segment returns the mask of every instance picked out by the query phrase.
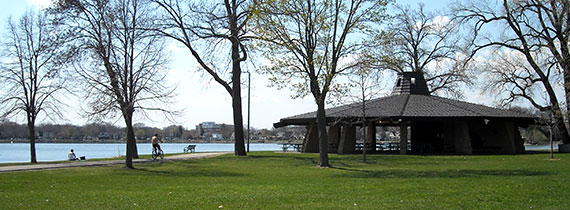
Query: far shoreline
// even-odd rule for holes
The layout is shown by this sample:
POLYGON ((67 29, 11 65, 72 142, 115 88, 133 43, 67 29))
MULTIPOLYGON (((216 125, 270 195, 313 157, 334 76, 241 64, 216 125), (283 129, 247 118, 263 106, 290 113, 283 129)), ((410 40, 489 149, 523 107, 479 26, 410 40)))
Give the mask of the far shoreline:
MULTIPOLYGON (((126 140, 116 139, 92 140, 82 140, 60 139, 51 139, 47 140, 39 139, 34 143, 63 143, 84 144, 88 144, 99 143, 103 144, 108 143, 126 143, 126 140)), ((222 144, 232 144, 236 142, 229 140, 184 140, 178 139, 176 140, 167 140, 163 143, 186 143, 190 144, 195 143, 222 144)), ((250 140, 249 144, 254 143, 264 143, 287 144, 298 143, 298 144, 302 143, 302 140, 250 140)), ((29 139, 0 139, 0 143, 29 143, 29 139)), ((150 140, 137 140, 136 143, 150 143, 150 140)), ((247 144, 247 140, 245 140, 245 144, 247 144)))

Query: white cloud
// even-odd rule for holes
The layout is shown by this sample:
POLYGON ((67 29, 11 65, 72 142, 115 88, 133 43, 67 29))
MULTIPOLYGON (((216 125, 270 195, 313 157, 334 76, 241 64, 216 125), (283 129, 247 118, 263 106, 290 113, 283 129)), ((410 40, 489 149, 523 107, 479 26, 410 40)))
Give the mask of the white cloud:
POLYGON ((52 0, 28 0, 28 5, 33 6, 35 6, 41 8, 46 8, 52 4, 52 0))
POLYGON ((433 18, 432 24, 441 28, 449 24, 450 24, 451 21, 449 17, 447 16, 437 16, 433 18))
MULTIPOLYGON (((448 28, 451 23, 452 25, 452 23, 451 19, 447 16, 435 16, 432 20, 427 22, 426 25, 427 26, 432 29, 429 29, 435 31, 440 31, 443 29, 448 28)), ((422 27, 422 23, 418 21, 415 25, 416 29, 418 30, 422 27)))

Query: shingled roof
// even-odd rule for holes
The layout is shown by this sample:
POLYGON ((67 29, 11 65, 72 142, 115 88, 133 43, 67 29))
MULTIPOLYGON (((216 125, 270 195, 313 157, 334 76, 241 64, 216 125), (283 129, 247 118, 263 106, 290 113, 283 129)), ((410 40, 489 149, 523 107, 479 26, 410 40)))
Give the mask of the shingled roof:
MULTIPOLYGON (((406 72, 409 74, 400 74, 392 96, 379 98, 366 102, 366 108, 365 113, 368 119, 381 120, 391 120, 396 121, 400 119, 406 120, 411 119, 448 118, 470 118, 493 119, 501 118, 506 119, 511 119, 532 122, 535 117, 528 114, 494 108, 482 105, 430 95, 422 75, 414 74, 416 72, 406 72)), ((326 113, 327 121, 343 120, 349 121, 361 118, 362 114, 362 103, 355 103, 347 105, 326 109, 326 113)), ((281 119, 280 122, 274 124, 275 128, 290 125, 305 125, 315 121, 316 117, 316 112, 311 112, 281 119)))

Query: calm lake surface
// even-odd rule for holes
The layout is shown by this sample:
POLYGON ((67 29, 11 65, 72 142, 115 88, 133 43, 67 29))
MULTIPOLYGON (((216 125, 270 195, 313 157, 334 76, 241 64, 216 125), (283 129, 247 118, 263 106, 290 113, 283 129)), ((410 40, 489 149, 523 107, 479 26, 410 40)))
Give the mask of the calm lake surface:
MULTIPOLYGON (((84 156, 88 159, 93 158, 108 158, 120 156, 124 156, 126 152, 126 143, 98 144, 75 144, 53 143, 38 143, 36 146, 36 156, 38 161, 57 161, 66 160, 70 149, 74 149, 77 157, 84 156)), ((30 148, 28 143, 0 143, 0 163, 30 162, 30 148)), ((219 144, 197 143, 164 143, 160 146, 166 154, 177 153, 182 153, 184 147, 190 144, 196 144, 195 152, 219 152, 234 151, 234 144, 219 144)), ((258 143, 254 144, 250 144, 250 151, 280 151, 282 145, 273 143, 258 143)), ((150 143, 139 143, 137 148, 140 155, 151 154, 152 147, 150 143)))
MULTIPOLYGON (((74 144, 52 143, 36 143, 37 161, 57 161, 66 160, 68 152, 73 149, 78 157, 85 155, 87 159, 94 158, 109 158, 125 155, 126 147, 125 143, 107 144, 74 144)), ((0 163, 29 162, 30 160, 29 143, 0 143, 0 163)), ((190 144, 196 144, 196 152, 221 152, 234 151, 234 145, 232 144, 187 143, 164 143, 160 145, 166 154, 175 153, 183 153, 183 148, 190 144)), ((258 143, 254 144, 250 144, 250 151, 280 151, 282 145, 273 143, 258 143)), ((136 144, 140 155, 151 154, 152 145, 149 143, 136 144)), ((525 145, 526 150, 549 150, 551 146, 535 145, 525 145)), ((557 145, 554 145, 554 149, 557 150, 557 145)))

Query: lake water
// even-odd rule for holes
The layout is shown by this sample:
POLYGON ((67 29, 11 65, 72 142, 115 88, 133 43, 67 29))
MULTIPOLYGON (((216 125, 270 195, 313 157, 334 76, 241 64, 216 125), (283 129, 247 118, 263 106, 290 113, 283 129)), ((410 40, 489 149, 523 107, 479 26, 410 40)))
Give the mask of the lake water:
MULTIPOLYGON (((57 161, 66 160, 70 149, 74 149, 77 157, 84 156, 88 159, 93 158, 108 158, 120 156, 124 156, 126 152, 126 144, 122 143, 112 144, 75 144, 53 143, 38 143, 36 146, 36 156, 38 161, 57 161)), ((0 143, 0 163, 30 162, 30 148, 28 143, 0 143)), ((234 152, 234 144, 219 144, 197 143, 164 143, 160 146, 166 154, 179 153, 183 153, 183 148, 190 144, 196 144, 196 152, 234 152)), ((282 145, 273 143, 258 143, 254 144, 250 144, 250 151, 280 151, 282 145)), ((150 143, 139 143, 137 148, 140 155, 151 154, 152 147, 150 143)))
MULTIPOLYGON (((110 144, 74 144, 52 143, 38 143, 36 146, 37 161, 57 161, 66 160, 68 152, 73 149, 78 157, 85 155, 87 159, 94 158, 109 158, 125 155, 126 147, 124 143, 110 144)), ((30 160, 29 143, 0 143, 0 163, 29 162, 30 160)), ((195 143, 196 147, 196 152, 230 152, 234 151, 234 144, 219 144, 195 143)), ((250 151, 280 151, 282 145, 273 143, 258 143, 254 144, 250 144, 250 151)), ((184 148, 190 143, 164 143, 160 145, 166 154, 177 153, 182 153, 184 148)), ((137 144, 138 151, 140 155, 151 154, 152 146, 148 143, 137 144)), ((549 150, 551 146, 535 145, 525 145, 526 150, 549 150)), ((554 145, 554 149, 557 150, 557 145, 554 145)))
MULTIPOLYGON (((525 149, 528 151, 539 151, 550 150, 550 145, 525 145, 525 149)), ((556 150, 558 149, 558 145, 556 143, 554 146, 553 144, 553 149, 556 150)))

